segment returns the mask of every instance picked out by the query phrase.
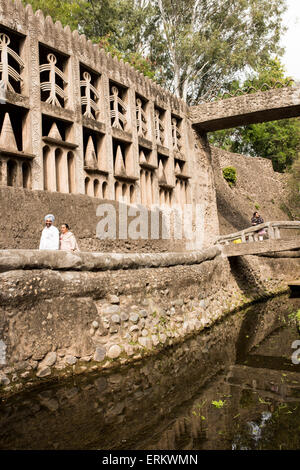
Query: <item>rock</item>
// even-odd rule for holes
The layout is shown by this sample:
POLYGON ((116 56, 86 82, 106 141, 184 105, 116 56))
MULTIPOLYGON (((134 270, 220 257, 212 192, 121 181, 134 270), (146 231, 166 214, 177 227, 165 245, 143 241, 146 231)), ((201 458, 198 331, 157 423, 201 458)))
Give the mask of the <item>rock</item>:
POLYGON ((91 357, 89 356, 84 356, 80 358, 82 359, 81 360, 85 362, 89 362, 91 359, 91 357))
POLYGON ((148 316, 148 312, 144 309, 140 310, 139 313, 140 317, 145 318, 148 316))
POLYGON ((144 299, 142 303, 143 306, 148 306, 149 304, 149 300, 148 299, 144 299))
POLYGON ((134 347, 133 349, 132 345, 130 345, 126 344, 124 347, 125 352, 128 356, 132 356, 134 353, 134 347))
POLYGON ((49 352, 43 360, 42 363, 43 366, 48 366, 50 367, 55 364, 57 357, 57 356, 56 352, 52 351, 53 352, 49 352))
POLYGON ((65 358, 65 362, 70 365, 72 365, 76 364, 77 360, 77 358, 75 356, 71 355, 67 355, 65 358))
POLYGON ((56 411, 58 409, 59 405, 58 401, 55 399, 47 399, 45 398, 41 400, 41 404, 47 408, 51 411, 56 411))
POLYGON ((97 329, 99 327, 99 323, 97 321, 93 321, 92 323, 92 327, 95 329, 97 329))
POLYGON ((89 331, 89 333, 92 337, 95 333, 95 332, 94 328, 91 328, 89 331))
POLYGON ((116 305, 112 305, 105 307, 102 311, 102 313, 108 315, 112 315, 118 313, 119 313, 120 309, 120 307, 116 305))
POLYGON ((119 402, 112 408, 107 412, 107 415, 114 416, 120 415, 123 411, 125 406, 124 403, 120 402, 119 402))
POLYGON ((182 329, 183 333, 189 333, 190 331, 190 326, 188 321, 185 321, 182 326, 182 329))
POLYGON ((112 314, 111 321, 116 324, 120 324, 120 316, 116 314, 114 314, 113 316, 112 314))
POLYGON ((10 382, 9 378, 4 374, 1 374, 0 377, 0 385, 8 385, 10 382))
POLYGON ((150 338, 144 337, 139 337, 138 340, 139 344, 144 347, 148 349, 150 349, 152 346, 152 340, 151 342, 150 338))
POLYGON ((30 372, 28 371, 26 371, 20 375, 20 377, 25 379, 26 378, 30 375, 30 372))
POLYGON ((38 361, 29 360, 31 361, 28 362, 32 369, 36 369, 38 366, 38 361))
POLYGON ((182 306, 184 303, 183 299, 178 299, 172 302, 174 306, 182 306))
POLYGON ((167 339, 167 337, 164 333, 160 333, 159 336, 159 338, 160 342, 165 343, 167 339))
POLYGON ((157 335, 151 335, 152 342, 154 346, 157 346, 159 344, 159 340, 157 335))
POLYGON ((119 357, 122 351, 119 345, 112 345, 109 349, 107 353, 107 356, 112 359, 117 358, 119 357))
POLYGON ((134 325, 130 327, 129 330, 130 332, 139 331, 139 327, 136 325, 134 325))
POLYGON ((50 367, 41 367, 43 368, 39 368, 36 374, 36 376, 41 378, 44 377, 51 375, 51 371, 50 367))
POLYGON ((184 322, 184 318, 181 316, 178 316, 174 317, 174 320, 177 322, 183 323, 184 322))
POLYGON ((120 302, 120 300, 118 296, 114 295, 111 295, 108 297, 108 301, 112 304, 119 304, 120 302))
POLYGON ((126 340, 124 341, 128 341, 132 338, 131 337, 130 333, 127 332, 122 335, 122 339, 126 340))
POLYGON ((115 325, 114 325, 110 328, 109 333, 112 334, 118 333, 118 327, 115 325))
POLYGON ((200 304, 199 304, 201 308, 206 308, 206 303, 204 299, 202 299, 201 301, 200 299, 200 304))
POLYGON ((132 323, 137 323, 139 320, 139 315, 135 313, 131 313, 133 314, 130 314, 129 319, 132 323))
POLYGON ((64 357, 66 353, 66 352, 63 348, 62 350, 58 350, 57 353, 58 356, 60 357, 64 357))
POLYGON ((102 362, 106 356, 106 350, 102 347, 96 347, 96 350, 94 356, 94 360, 98 362, 102 362))
POLYGON ((120 317, 122 321, 127 321, 129 319, 129 315, 127 313, 123 312, 120 314, 120 317))
POLYGON ((102 377, 100 377, 94 381, 94 386, 96 387, 99 392, 103 392, 107 387, 107 382, 106 378, 102 377))
POLYGON ((141 333, 143 337, 149 336, 148 335, 149 333, 147 329, 143 329, 141 333))

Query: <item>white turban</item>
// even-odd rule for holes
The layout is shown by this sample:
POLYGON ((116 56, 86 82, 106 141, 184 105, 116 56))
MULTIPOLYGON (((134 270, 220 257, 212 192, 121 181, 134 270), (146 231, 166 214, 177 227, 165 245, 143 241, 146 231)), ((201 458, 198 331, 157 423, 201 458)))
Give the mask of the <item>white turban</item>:
POLYGON ((53 214, 49 214, 45 216, 44 220, 47 221, 45 220, 50 219, 52 222, 53 223, 55 219, 54 215, 53 214))

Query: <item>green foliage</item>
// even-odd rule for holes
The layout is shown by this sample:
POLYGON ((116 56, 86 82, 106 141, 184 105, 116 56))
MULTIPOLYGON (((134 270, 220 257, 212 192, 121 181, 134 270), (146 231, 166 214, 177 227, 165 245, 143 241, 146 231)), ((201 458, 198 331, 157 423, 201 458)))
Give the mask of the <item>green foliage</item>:
POLYGON ((300 153, 299 153, 292 166, 289 172, 289 206, 292 219, 299 220, 300 218, 300 153))
POLYGON ((264 60, 270 53, 280 53, 279 41, 282 30, 282 15, 286 7, 285 0, 98 0, 23 0, 24 3, 31 3, 34 9, 42 9, 45 14, 50 14, 55 21, 60 20, 63 25, 69 24, 72 30, 76 28, 94 42, 103 41, 106 49, 128 61, 139 70, 158 81, 177 95, 190 103, 196 103, 201 99, 207 99, 226 83, 233 79, 236 73, 255 66, 258 61, 264 60))
POLYGON ((235 185, 237 179, 237 175, 236 168, 231 166, 227 166, 229 167, 226 167, 222 170, 224 179, 228 182, 229 186, 231 186, 235 185))
POLYGON ((258 203, 254 203, 256 204, 254 205, 256 210, 259 210, 260 209, 260 205, 258 203))
POLYGON ((214 400, 210 403, 214 406, 219 409, 220 408, 221 408, 225 405, 226 401, 227 400, 222 401, 222 400, 215 401, 217 400, 214 400))
MULTIPOLYGON (((300 122, 299 118, 294 118, 268 122, 219 131, 210 134, 209 139, 210 143, 231 152, 263 157, 267 158, 271 160, 275 171, 282 172, 292 167, 295 160, 300 149, 300 122)), ((228 85, 228 90, 232 92, 239 88, 254 86, 256 88, 261 86, 265 83, 272 86, 279 80, 287 85, 291 77, 285 77, 283 67, 278 59, 270 59, 258 67, 256 74, 241 84, 236 81, 228 85)))
POLYGON ((143 30, 141 23, 144 19, 141 14, 134 14, 130 15, 134 6, 134 1, 128 0, 23 0, 24 4, 30 3, 34 10, 42 10, 45 16, 50 15, 55 23, 58 19, 64 26, 69 25, 72 30, 77 29, 81 34, 85 34, 87 38, 98 44, 113 56, 117 56, 119 60, 122 59, 151 79, 155 79, 155 65, 150 61, 149 57, 144 57, 141 48, 138 47, 138 38, 135 37, 135 32, 143 30))

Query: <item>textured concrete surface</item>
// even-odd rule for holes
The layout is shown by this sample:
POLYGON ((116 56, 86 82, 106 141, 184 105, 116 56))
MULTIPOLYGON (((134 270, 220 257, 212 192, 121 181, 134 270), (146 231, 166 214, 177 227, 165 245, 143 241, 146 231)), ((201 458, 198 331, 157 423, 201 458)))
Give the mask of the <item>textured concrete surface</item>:
POLYGON ((287 118, 296 117, 300 115, 300 86, 280 88, 267 91, 262 91, 255 93, 202 104, 190 108, 189 113, 193 126, 199 131, 205 132, 209 132, 238 126, 270 121, 287 118))

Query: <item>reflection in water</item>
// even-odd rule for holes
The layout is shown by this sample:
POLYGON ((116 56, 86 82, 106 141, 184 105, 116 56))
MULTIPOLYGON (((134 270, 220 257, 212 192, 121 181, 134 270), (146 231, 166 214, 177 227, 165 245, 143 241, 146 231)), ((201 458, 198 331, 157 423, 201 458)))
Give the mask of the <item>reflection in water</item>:
POLYGON ((34 392, 21 394, 2 403, 0 410, 0 449, 173 449, 177 450, 196 449, 299 449, 300 387, 300 366, 291 363, 291 343, 299 337, 295 324, 288 324, 288 315, 300 307, 300 300, 281 297, 256 306, 229 317, 181 345, 172 347, 165 353, 120 370, 108 373, 96 373, 83 377, 76 376, 69 381, 55 386, 45 386, 34 392))

